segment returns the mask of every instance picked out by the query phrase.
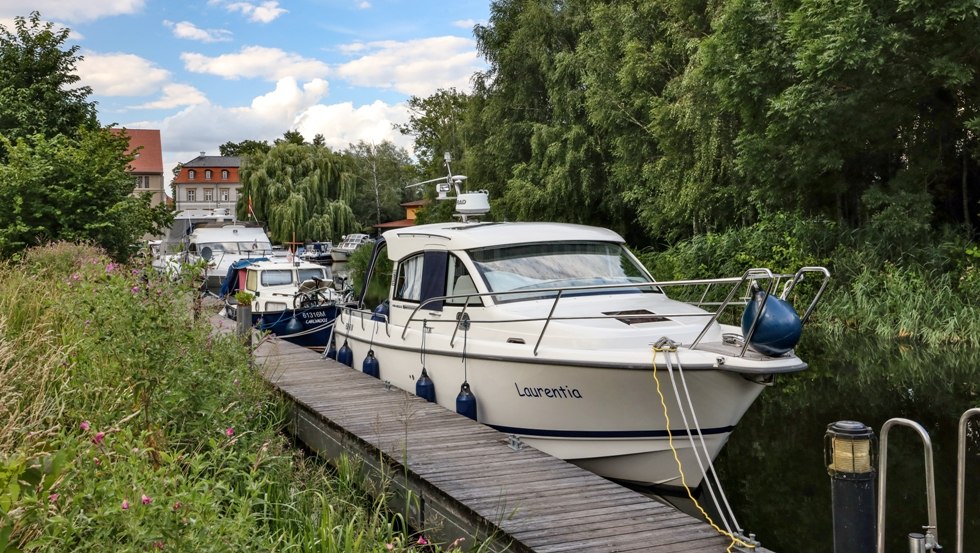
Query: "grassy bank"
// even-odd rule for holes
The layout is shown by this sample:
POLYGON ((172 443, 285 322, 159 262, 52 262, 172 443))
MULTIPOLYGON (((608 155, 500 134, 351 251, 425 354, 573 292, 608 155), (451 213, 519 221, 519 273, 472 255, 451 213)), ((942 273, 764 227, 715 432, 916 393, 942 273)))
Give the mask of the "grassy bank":
POLYGON ((880 221, 858 230, 845 229, 825 220, 808 220, 785 214, 775 214, 752 226, 715 234, 706 234, 661 250, 642 252, 640 257, 658 279, 699 278, 741 275, 748 267, 767 267, 779 272, 791 272, 808 265, 826 266, 832 273, 832 281, 811 321, 827 335, 857 334, 939 348, 980 346, 980 247, 965 238, 961 229, 931 230, 925 225, 899 221, 889 224, 880 221))
MULTIPOLYGON (((329 468, 293 448, 282 433, 286 410, 248 365, 247 351, 229 337, 212 335, 206 322, 194 322, 189 307, 190 290, 162 280, 146 267, 116 265, 95 248, 57 244, 30 251, 20 263, 0 266, 0 551, 405 551, 418 549, 419 536, 401 532, 398 518, 385 511, 381 497, 369 495, 351 462, 329 468)), ((431 544, 426 551, 449 549, 431 544)))

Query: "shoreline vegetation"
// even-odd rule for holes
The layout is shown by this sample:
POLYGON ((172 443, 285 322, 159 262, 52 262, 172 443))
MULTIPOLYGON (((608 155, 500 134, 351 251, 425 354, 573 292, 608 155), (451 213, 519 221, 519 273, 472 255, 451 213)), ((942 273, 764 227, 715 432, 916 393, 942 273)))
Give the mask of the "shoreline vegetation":
POLYGON ((344 459, 329 465, 293 446, 284 432, 288 409, 249 365, 248 351, 230 335, 215 334, 206 322, 192 319, 190 285, 170 283, 145 265, 115 263, 100 249, 61 242, 28 250, 21 261, 0 264, 0 552, 23 551, 455 551, 480 549, 479 543, 428 544, 423 533, 406 530, 401 517, 385 509, 385 489, 363 479, 356 462, 344 459))

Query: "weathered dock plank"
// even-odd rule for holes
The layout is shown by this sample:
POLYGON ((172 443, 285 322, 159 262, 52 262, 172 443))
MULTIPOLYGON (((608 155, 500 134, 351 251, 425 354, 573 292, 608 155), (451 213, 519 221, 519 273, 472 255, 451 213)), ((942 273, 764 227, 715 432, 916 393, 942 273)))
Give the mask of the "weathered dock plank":
MULTIPOLYGON (((366 475, 391 493, 390 508, 403 513, 430 538, 445 543, 464 536, 471 540, 487 541, 490 551, 565 553, 581 551, 722 553, 731 542, 704 522, 530 447, 511 448, 506 435, 335 362, 322 359, 319 354, 273 338, 260 340, 254 352, 255 363, 268 382, 295 405, 291 430, 312 449, 327 456, 351 455, 360 459, 366 475)), ((756 552, 770 553, 759 546, 756 552)))

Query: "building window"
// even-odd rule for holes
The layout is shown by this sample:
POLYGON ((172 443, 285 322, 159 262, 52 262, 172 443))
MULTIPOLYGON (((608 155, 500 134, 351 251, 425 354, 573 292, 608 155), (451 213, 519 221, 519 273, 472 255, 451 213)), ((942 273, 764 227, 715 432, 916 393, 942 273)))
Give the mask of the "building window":
POLYGON ((222 180, 228 180, 229 178, 229 171, 227 170, 222 170, 221 172, 221 176, 222 180))
POLYGON ((186 200, 189 201, 196 201, 196 189, 187 189, 186 192, 186 200))
POLYGON ((210 170, 205 170, 205 179, 207 180, 211 180, 212 178, 212 171, 210 170))
POLYGON ((188 176, 189 180, 195 180, 196 178, 196 171, 192 169, 188 171, 188 176))
POLYGON ((138 189, 150 189, 150 181, 148 175, 135 175, 135 187, 138 189))
POLYGON ((214 193, 213 189, 209 188, 205 188, 207 189, 204 189, 203 200, 209 202, 213 201, 214 199, 214 193))
POLYGON ((230 199, 230 192, 228 188, 222 188, 220 191, 220 197, 222 202, 228 202, 230 199))

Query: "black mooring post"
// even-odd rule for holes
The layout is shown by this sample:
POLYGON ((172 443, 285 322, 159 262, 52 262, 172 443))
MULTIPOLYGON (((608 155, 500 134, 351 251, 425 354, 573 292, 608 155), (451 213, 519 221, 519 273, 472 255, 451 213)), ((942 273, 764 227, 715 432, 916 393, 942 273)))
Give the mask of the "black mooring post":
POLYGON ((873 430, 862 423, 854 421, 838 421, 828 426, 825 436, 825 463, 831 476, 833 521, 834 553, 876 553, 876 508, 875 486, 876 472, 873 460, 875 436, 873 430))

